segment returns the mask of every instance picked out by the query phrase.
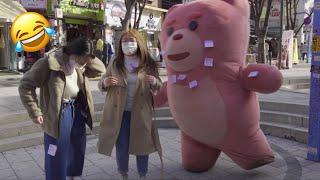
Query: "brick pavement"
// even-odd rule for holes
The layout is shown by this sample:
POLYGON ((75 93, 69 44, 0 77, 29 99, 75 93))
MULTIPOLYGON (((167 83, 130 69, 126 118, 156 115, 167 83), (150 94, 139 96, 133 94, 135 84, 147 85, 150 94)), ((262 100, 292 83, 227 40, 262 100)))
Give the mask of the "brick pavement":
MULTIPOLYGON (((214 168, 207 172, 203 173, 191 173, 184 170, 181 165, 180 136, 179 130, 173 129, 161 129, 159 132, 164 155, 164 171, 165 179, 179 179, 183 180, 190 179, 200 179, 243 180, 249 179, 260 180, 317 180, 320 176, 320 163, 317 163, 305 160, 306 154, 306 145, 287 140, 269 136, 267 137, 276 155, 276 160, 271 164, 249 171, 243 170, 231 161, 226 155, 222 154, 218 160, 214 168)), ((0 154, 0 180, 39 180, 44 179, 44 158, 43 145, 32 147, 24 148, 6 152, 0 154)), ((116 167, 115 154, 113 153, 112 157, 107 157, 96 152, 96 144, 97 140, 95 136, 89 136, 83 176, 77 179, 90 180, 109 180, 118 178, 116 167)), ((153 153, 150 157, 149 171, 147 179, 160 179, 160 163, 158 155, 153 153)), ((129 166, 130 171, 129 175, 130 179, 138 179, 136 168, 135 156, 131 156, 129 166)))

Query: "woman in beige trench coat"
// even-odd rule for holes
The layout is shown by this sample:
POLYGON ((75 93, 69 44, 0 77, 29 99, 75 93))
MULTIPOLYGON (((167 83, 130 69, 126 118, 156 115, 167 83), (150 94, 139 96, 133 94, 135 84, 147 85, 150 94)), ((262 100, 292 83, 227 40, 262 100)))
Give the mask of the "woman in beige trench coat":
POLYGON ((118 52, 112 63, 108 66, 107 71, 98 84, 100 91, 107 92, 103 114, 103 118, 100 125, 101 127, 98 144, 98 152, 110 156, 112 152, 113 147, 116 146, 116 155, 118 170, 122 179, 127 179, 129 154, 137 155, 137 165, 140 178, 144 179, 148 170, 148 154, 158 151, 161 156, 161 148, 158 134, 156 129, 152 120, 153 114, 153 103, 152 94, 161 88, 161 82, 155 61, 151 57, 148 52, 146 44, 141 35, 137 31, 130 29, 121 35, 118 52))

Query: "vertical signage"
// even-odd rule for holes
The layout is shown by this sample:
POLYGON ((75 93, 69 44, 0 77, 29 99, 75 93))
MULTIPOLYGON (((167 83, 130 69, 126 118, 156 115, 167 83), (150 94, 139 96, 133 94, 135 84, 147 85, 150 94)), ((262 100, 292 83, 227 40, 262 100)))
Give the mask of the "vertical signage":
POLYGON ((312 53, 311 80, 310 95, 309 118, 308 144, 308 152, 307 156, 308 160, 316 161, 320 162, 320 60, 320 4, 320 0, 314 0, 314 6, 313 29, 313 36, 312 53))

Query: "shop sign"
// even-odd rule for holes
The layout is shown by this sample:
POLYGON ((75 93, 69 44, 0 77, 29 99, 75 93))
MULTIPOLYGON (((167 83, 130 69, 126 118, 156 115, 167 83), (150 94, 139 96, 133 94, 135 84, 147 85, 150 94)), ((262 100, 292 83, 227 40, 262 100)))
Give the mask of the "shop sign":
POLYGON ((144 29, 145 30, 159 30, 161 29, 160 16, 156 17, 153 12, 152 14, 152 12, 147 15, 145 15, 143 14, 141 18, 140 24, 140 28, 144 29))
POLYGON ((56 18, 61 18, 59 19, 63 18, 63 10, 60 8, 56 8, 55 10, 55 14, 56 18))
POLYGON ((312 50, 314 53, 319 53, 320 51, 320 36, 314 35, 313 39, 312 50))
POLYGON ((106 23, 110 26, 115 26, 120 27, 121 25, 121 23, 120 18, 124 18, 125 17, 126 9, 125 5, 123 1, 113 1, 109 3, 107 3, 105 13, 106 23))
POLYGON ((25 8, 28 9, 47 9, 47 0, 20 0, 21 5, 25 8))
POLYGON ((78 7, 90 9, 95 10, 103 10, 105 9, 104 4, 103 2, 98 3, 94 3, 90 2, 87 0, 71 0, 69 3, 69 5, 73 6, 77 6, 78 7))

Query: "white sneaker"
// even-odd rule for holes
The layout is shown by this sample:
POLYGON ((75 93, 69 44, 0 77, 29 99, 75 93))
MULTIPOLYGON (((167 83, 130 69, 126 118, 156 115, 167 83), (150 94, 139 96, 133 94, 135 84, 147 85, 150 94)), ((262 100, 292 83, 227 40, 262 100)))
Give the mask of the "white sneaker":
POLYGON ((128 175, 120 175, 120 180, 128 180, 128 175))
POLYGON ((146 180, 146 176, 141 176, 140 175, 139 180, 146 180))

